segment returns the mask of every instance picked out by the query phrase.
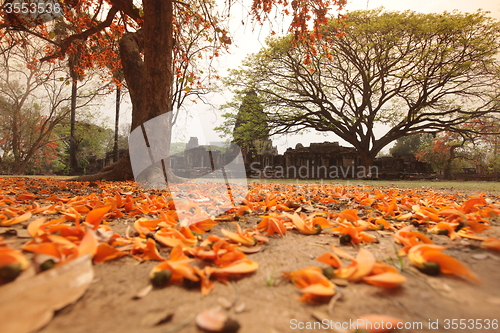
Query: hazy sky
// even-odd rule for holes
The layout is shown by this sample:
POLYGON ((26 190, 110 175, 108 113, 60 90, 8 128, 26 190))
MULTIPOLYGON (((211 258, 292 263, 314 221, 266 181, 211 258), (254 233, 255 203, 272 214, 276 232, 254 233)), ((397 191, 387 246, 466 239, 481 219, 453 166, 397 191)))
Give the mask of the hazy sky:
MULTIPOLYGON (((474 12, 480 9, 490 11, 492 16, 500 20, 500 0, 449 0, 443 1, 435 0, 350 0, 344 10, 371 9, 383 6, 388 10, 411 10, 428 13, 458 10, 464 12, 474 12)), ((223 75, 227 69, 236 68, 240 65, 242 59, 248 54, 256 52, 264 45, 264 41, 270 30, 269 26, 255 27, 250 23, 243 25, 241 23, 246 11, 234 5, 231 15, 230 27, 234 43, 231 47, 230 53, 221 57, 218 62, 219 69, 223 75)), ((209 130, 221 122, 220 112, 198 103, 190 108, 192 116, 187 119, 180 119, 178 126, 178 132, 182 132, 175 141, 182 141, 187 142, 190 136, 198 136, 201 144, 210 141, 222 141, 215 132, 209 130), (205 136, 209 140, 203 140, 201 132, 205 132, 205 136)), ((279 153, 283 153, 287 147, 294 147, 299 142, 307 146, 312 142, 336 141, 346 144, 334 135, 325 136, 320 134, 308 133, 303 135, 290 135, 277 138, 273 138, 274 145, 278 146, 279 153)), ((125 102, 122 108, 121 116, 124 122, 130 122, 130 103, 125 102)), ((230 93, 223 96, 216 96, 210 97, 210 101, 217 106, 231 98, 230 93)), ((102 109, 103 113, 111 119, 114 119, 114 107, 111 102, 102 109)), ((274 24, 273 29, 278 32, 287 28, 274 24)), ((379 133, 384 132, 384 127, 380 126, 379 133)))

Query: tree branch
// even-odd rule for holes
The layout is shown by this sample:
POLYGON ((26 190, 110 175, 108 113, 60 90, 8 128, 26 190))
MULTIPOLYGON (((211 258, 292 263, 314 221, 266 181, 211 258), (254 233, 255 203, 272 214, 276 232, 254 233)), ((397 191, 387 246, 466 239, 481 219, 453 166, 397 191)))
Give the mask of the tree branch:
POLYGON ((88 29, 81 33, 72 35, 64 39, 59 45, 59 51, 51 55, 45 57, 40 60, 45 61, 58 58, 66 54, 67 50, 74 41, 79 40, 85 40, 90 36, 98 32, 103 30, 111 25, 116 14, 119 10, 118 8, 113 6, 110 10, 105 20, 97 25, 88 29))

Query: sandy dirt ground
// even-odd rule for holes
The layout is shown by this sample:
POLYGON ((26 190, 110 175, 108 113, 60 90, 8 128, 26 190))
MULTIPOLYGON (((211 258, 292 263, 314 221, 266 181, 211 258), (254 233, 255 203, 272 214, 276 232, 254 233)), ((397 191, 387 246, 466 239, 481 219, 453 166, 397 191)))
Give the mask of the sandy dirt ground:
MULTIPOLYGON (((481 279, 479 284, 454 275, 429 276, 416 269, 406 257, 399 258, 397 254, 401 247, 389 233, 367 232, 377 236, 379 243, 340 245, 338 236, 325 231, 318 235, 304 235, 296 230, 288 231, 284 237, 274 234, 258 253, 247 256, 259 266, 257 272, 225 284, 217 282, 208 296, 202 296, 198 286, 171 285, 153 290, 143 298, 135 299, 135 295, 149 284, 149 273, 158 261, 140 261, 128 256, 93 265, 95 276, 89 288, 79 300, 57 311, 50 323, 38 331, 45 333, 134 333, 201 332, 193 320, 202 310, 219 309, 240 324, 240 333, 336 332, 353 332, 351 323, 367 314, 381 314, 404 319, 407 328, 395 332, 498 332, 494 325, 487 330, 486 325, 497 323, 500 318, 500 252, 480 247, 480 241, 459 238, 452 241, 448 236, 428 233, 426 224, 416 229, 426 234, 435 244, 448 246, 445 253, 459 260, 481 279), (315 258, 330 250, 332 244, 355 256, 360 246, 368 250, 380 261, 395 266, 408 281, 396 289, 386 289, 366 284, 335 280, 337 294, 331 299, 319 304, 310 304, 300 301, 300 290, 283 277, 283 273, 314 266, 323 267, 315 258), (453 325, 467 325, 464 329, 453 325)), ((320 205, 313 200, 307 201, 308 208, 337 213, 345 209, 356 209, 361 217, 374 206, 361 206, 351 197, 345 200, 340 204, 320 205)), ((452 197, 459 204, 476 193, 440 192, 420 189, 418 193, 423 197, 452 197)), ((108 220, 114 232, 123 235, 139 216, 127 216, 108 220)), ((99 183, 87 184, 77 192, 72 191, 75 186, 60 192, 50 191, 57 195, 70 194, 81 195, 93 192, 100 194, 106 188, 99 183)), ((264 212, 255 211, 241 217, 238 222, 242 228, 255 228, 264 212)), ((235 231, 235 225, 230 222, 220 222, 211 231, 200 236, 205 238, 212 234, 222 236, 221 228, 235 231)), ((491 228, 481 235, 500 238, 499 217, 490 219, 491 228)), ((18 247, 26 241, 4 230, 3 238, 15 240, 18 247)), ((345 193, 361 190, 371 194, 376 189, 347 187, 345 193)), ((160 252, 166 259, 169 255, 170 247, 161 247, 160 252)), ((499 206, 499 197, 489 195, 490 202, 499 206)), ((396 197, 403 197, 416 192, 400 191, 396 197)), ((4 196, 15 195, 15 190, 4 189, 4 196)), ((24 191, 36 194, 36 188, 27 186, 24 191)), ((9 228, 27 228, 24 223, 9 228)))

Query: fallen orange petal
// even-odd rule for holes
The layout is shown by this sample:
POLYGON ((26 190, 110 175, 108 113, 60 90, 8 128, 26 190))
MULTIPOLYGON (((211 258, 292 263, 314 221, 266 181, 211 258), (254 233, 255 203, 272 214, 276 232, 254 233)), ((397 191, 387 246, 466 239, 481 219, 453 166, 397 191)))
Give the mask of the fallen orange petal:
POLYGON ((467 214, 473 212, 477 210, 478 209, 474 206, 481 205, 487 205, 487 204, 484 198, 480 197, 474 197, 476 198, 471 198, 464 203, 461 208, 463 212, 467 214))
POLYGON ((39 254, 44 254, 55 257, 61 259, 61 254, 59 250, 57 245, 51 242, 45 242, 43 243, 38 243, 26 244, 23 246, 23 250, 39 254))
POLYGON ((356 222, 360 219, 357 214, 357 210, 353 209, 346 209, 342 211, 341 211, 338 216, 340 218, 343 220, 351 221, 352 222, 356 222))
POLYGON ((256 240, 252 237, 249 235, 242 234, 229 231, 230 230, 221 229, 221 232, 224 236, 237 243, 248 246, 253 246, 256 244, 256 240))
POLYGON ((283 237, 287 230, 282 221, 273 217, 270 217, 266 216, 256 227, 256 229, 262 231, 266 231, 266 236, 270 236, 276 233, 283 237))
POLYGON ((257 263, 247 259, 244 259, 233 263, 221 268, 216 269, 216 273, 219 274, 246 274, 255 272, 258 268, 258 264, 257 263))
POLYGON ((481 244, 481 246, 487 248, 491 249, 500 250, 500 239, 493 237, 487 237, 481 244))
POLYGON ((375 220, 375 224, 381 226, 386 230, 392 229, 393 231, 394 229, 390 223, 386 220, 383 218, 378 218, 375 220))
POLYGON ((370 274, 372 275, 376 275, 389 272, 396 273, 398 273, 398 270, 394 267, 387 264, 383 263, 377 261, 375 264, 373 269, 371 273, 370 274))
POLYGON ((301 301, 311 303, 324 303, 328 301, 336 292, 333 284, 327 286, 320 284, 313 284, 300 290, 304 295, 300 299, 301 301))
POLYGON ((15 217, 11 219, 4 221, 0 221, 0 226, 4 226, 4 227, 8 226, 12 226, 12 225, 24 222, 31 218, 32 214, 31 212, 27 212, 23 214, 23 215, 15 217))
POLYGON ((182 282, 186 279, 193 281, 199 281, 200 277, 196 274, 196 270, 188 264, 195 259, 185 259, 183 260, 167 260, 161 263, 154 267, 150 273, 150 278, 154 277, 156 273, 166 270, 168 270, 171 272, 171 276, 169 282, 177 283, 182 282))
POLYGON ((170 261, 176 261, 185 260, 189 259, 184 253, 181 245, 177 245, 171 250, 170 255, 170 261))
POLYGON ((477 235, 471 228, 467 227, 460 229, 457 233, 457 235, 463 238, 466 238, 476 240, 483 241, 487 239, 487 237, 477 235))
POLYGON ((378 241, 378 240, 375 236, 364 232, 360 232, 359 235, 359 237, 362 242, 369 243, 373 243, 373 242, 377 243, 378 241))
POLYGON ((200 280, 198 276, 196 274, 192 266, 189 266, 187 262, 175 261, 169 261, 168 263, 172 272, 171 282, 172 281, 182 281, 182 277, 195 282, 200 280), (178 275, 181 278, 177 278, 178 275))
POLYGON ((160 255, 156 246, 156 242, 151 238, 148 238, 146 244, 142 257, 145 260, 155 260, 162 261, 167 260, 164 258, 160 255))
POLYGON ((376 260, 372 253, 364 248, 360 248, 357 256, 354 261, 357 269, 348 279, 352 281, 357 281, 370 273, 373 269, 375 265, 376 260))
POLYGON ((95 263, 99 263, 117 258, 125 256, 126 254, 118 250, 110 245, 106 243, 101 243, 97 248, 97 250, 93 260, 95 263))
POLYGON ((406 278, 400 274, 391 272, 387 272, 381 274, 363 277, 363 282, 373 285, 385 288, 395 288, 399 286, 403 283, 406 282, 406 278))
POLYGON ((457 238, 457 235, 455 231, 456 226, 458 226, 458 223, 453 224, 446 222, 439 222, 438 224, 437 222, 436 228, 438 231, 441 230, 446 230, 447 232, 447 236, 451 239, 449 240, 453 240, 457 238))
POLYGON ((440 267, 442 273, 447 274, 457 274, 468 278, 479 283, 480 279, 462 263, 456 259, 443 253, 436 251, 427 251, 422 254, 424 259, 428 261, 437 263, 440 267))
POLYGON ((142 236, 144 236, 147 234, 156 230, 158 225, 161 221, 160 219, 156 219, 152 220, 145 218, 138 218, 134 223, 134 227, 137 232, 142 236))
POLYGON ((318 267, 309 267, 303 269, 290 272, 283 273, 284 277, 290 280, 296 287, 303 288, 313 284, 322 284, 328 287, 331 283, 330 280, 323 275, 322 270, 318 267))
POLYGON ((415 245, 421 242, 427 244, 432 244, 432 242, 428 237, 423 234, 419 232, 411 232, 411 231, 407 233, 405 237, 409 240, 412 245, 415 245))
POLYGON ((358 331, 359 330, 365 330, 371 333, 383 333, 392 331, 397 329, 398 325, 400 328, 405 322, 404 320, 397 318, 385 315, 377 314, 371 314, 360 317, 356 321, 358 331))
POLYGON ((335 290, 333 286, 333 284, 330 286, 326 286, 322 284, 313 284, 301 289, 301 292, 306 293, 308 293, 320 296, 332 296, 335 294, 335 290))
POLYGON ((357 269, 356 266, 346 266, 348 267, 343 267, 336 270, 335 271, 335 277, 342 279, 350 280, 348 279, 355 273, 357 269))
MULTIPOLYGON (((194 236, 191 238, 186 237, 185 235, 178 230, 171 228, 163 228, 155 233, 155 240, 164 245, 173 248, 179 245, 181 245, 185 247, 189 247, 194 246, 198 243, 197 238, 194 238, 194 236)), ((186 227, 181 227, 184 228, 186 227)))
POLYGON ((481 218, 476 215, 469 218, 468 219, 468 225, 472 230, 473 231, 477 233, 482 233, 487 230, 491 228, 491 227, 487 222, 487 221, 481 218))
POLYGON ((68 238, 57 235, 52 235, 54 234, 46 236, 48 237, 46 238, 58 246, 69 248, 76 248, 77 246, 70 240, 68 238))
POLYGON ((45 217, 41 217, 31 222, 30 223, 27 228, 28 234, 33 238, 34 238, 38 235, 41 224, 42 225, 45 223, 46 219, 45 217))
POLYGON ((5 265, 14 264, 19 264, 21 265, 21 269, 24 269, 28 267, 29 263, 28 261, 20 250, 16 250, 12 248, 8 247, 0 247, 0 267, 5 265))
POLYGON ((345 251, 341 249, 336 247, 332 244, 330 244, 330 247, 335 254, 341 258, 350 259, 354 259, 354 257, 345 251))
POLYGON ((231 249, 228 249, 228 251, 217 251, 216 256, 214 260, 215 265, 219 267, 226 267, 233 263, 241 260, 246 259, 246 255, 243 252, 231 249))
POLYGON ((284 273, 284 277, 290 280, 297 287, 299 287, 304 294, 299 300, 310 303, 322 303, 328 301, 335 293, 335 286, 327 277, 322 274, 322 270, 318 267, 309 267, 300 270, 284 273))
POLYGON ((321 262, 336 268, 340 268, 342 265, 342 263, 339 257, 336 255, 332 253, 327 252, 323 254, 316 258, 317 261, 321 262))
POLYGON ((212 219, 206 219, 189 225, 189 227, 192 231, 196 231, 199 235, 210 230, 219 223, 217 222, 212 219))
POLYGON ((102 207, 94 209, 87 214, 85 221, 90 224, 93 225, 93 229, 96 230, 104 217, 105 214, 109 212, 109 211, 112 207, 112 205, 107 205, 102 207))
POLYGON ((319 234, 321 231, 321 226, 315 227, 317 226, 312 225, 312 221, 311 223, 306 223, 303 218, 296 213, 295 211, 293 215, 284 212, 283 215, 287 217, 291 220, 293 224, 302 234, 311 235, 319 234))
POLYGON ((92 257, 97 253, 98 243, 98 241, 93 231, 92 230, 88 230, 85 235, 82 239, 78 247, 78 256, 82 256, 88 253, 92 257))
POLYGON ((28 192, 21 194, 15 198, 19 201, 29 200, 33 200, 39 197, 36 195, 32 193, 26 193, 28 192))
POLYGON ((204 296, 208 295, 213 288, 214 284, 212 280, 210 278, 215 269, 209 266, 205 266, 203 270, 198 267, 193 267, 193 268, 196 273, 200 278, 201 282, 201 292, 203 296, 204 296))

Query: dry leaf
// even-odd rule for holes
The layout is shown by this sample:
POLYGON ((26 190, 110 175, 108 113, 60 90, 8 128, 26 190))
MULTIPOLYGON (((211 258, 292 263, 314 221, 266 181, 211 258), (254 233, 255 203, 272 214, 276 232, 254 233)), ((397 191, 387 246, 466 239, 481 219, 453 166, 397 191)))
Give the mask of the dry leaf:
POLYGON ((148 284, 147 286, 142 289, 136 294, 134 295, 132 299, 141 299, 145 297, 152 291, 153 287, 153 285, 152 284, 148 284))
POLYGON ((195 321, 196 324, 199 328, 208 332, 218 332, 233 333, 238 331, 240 327, 240 324, 223 313, 223 312, 215 310, 206 310, 201 312, 196 316, 195 321))
POLYGON ((234 312, 237 313, 241 313, 246 310, 246 304, 244 303, 241 303, 237 304, 234 308, 234 312))
POLYGON ((66 264, 49 270, 30 278, 12 282, 0 288, 0 331, 21 333, 34 331, 47 324, 52 318, 54 312, 79 299, 85 292, 93 279, 94 275, 90 256, 86 255, 71 261, 66 264))

